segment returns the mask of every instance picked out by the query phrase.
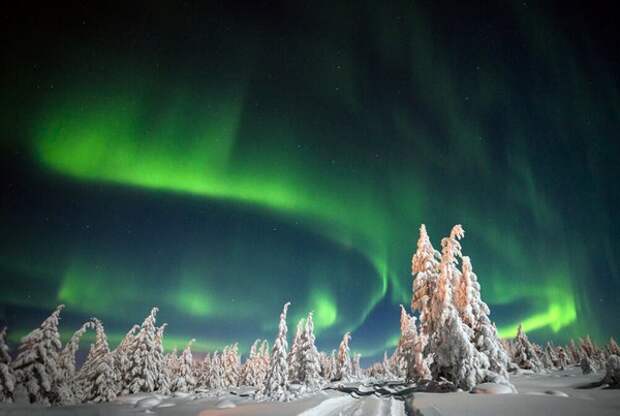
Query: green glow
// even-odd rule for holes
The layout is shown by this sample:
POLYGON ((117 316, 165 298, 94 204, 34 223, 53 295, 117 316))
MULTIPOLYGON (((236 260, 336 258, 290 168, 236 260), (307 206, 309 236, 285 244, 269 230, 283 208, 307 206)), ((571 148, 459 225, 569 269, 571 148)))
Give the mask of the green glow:
MULTIPOLYGON (((291 322, 314 310, 316 327, 322 339, 333 339, 375 320, 372 314, 410 300, 411 282, 409 263, 421 221, 427 223, 435 247, 454 223, 461 222, 467 231, 463 252, 470 256, 502 337, 512 336, 519 322, 539 336, 596 333, 604 303, 590 284, 607 262, 612 282, 604 282, 611 294, 618 286, 616 230, 605 182, 610 156, 619 153, 605 143, 620 102, 613 74, 596 67, 597 80, 592 81, 591 69, 578 66, 569 41, 530 9, 516 10, 516 42, 530 46, 521 52, 525 67, 511 67, 512 59, 479 44, 467 51, 468 60, 451 48, 467 40, 442 32, 441 15, 409 1, 404 7, 396 5, 368 18, 369 48, 375 68, 367 68, 356 47, 348 44, 350 28, 340 25, 342 32, 324 31, 339 42, 303 42, 304 48, 287 48, 291 62, 306 62, 307 75, 271 59, 268 36, 252 54, 239 42, 240 54, 223 52, 214 63, 205 58, 204 67, 162 61, 173 69, 166 75, 115 54, 102 59, 102 68, 118 68, 93 75, 77 66, 54 76, 54 90, 28 97, 34 108, 17 109, 28 116, 28 131, 15 131, 20 151, 29 146, 34 161, 44 170, 38 185, 57 196, 71 217, 88 198, 110 197, 104 210, 53 222, 65 214, 41 208, 30 222, 8 205, 8 219, 0 218, 11 237, 1 242, 0 272, 7 278, 0 291, 0 303, 39 309, 62 301, 75 313, 121 322, 139 320, 153 304, 169 315, 172 330, 200 337, 201 333, 218 335, 249 343, 235 323, 247 321, 254 337, 272 338, 282 302, 291 300, 291 322), (144 250, 138 253, 122 240, 135 217, 123 210, 126 202, 183 216, 182 221, 147 224, 153 233, 130 241, 144 250), (199 228, 211 211, 222 209, 239 220, 240 228, 199 228), (247 217, 267 226, 259 231, 242 228, 247 217), (283 237, 266 236, 283 224, 291 227, 283 237), (384 71, 391 85, 376 83, 375 71, 384 71), (575 173, 574 165, 588 167, 592 179, 575 173), (156 244, 159 229, 185 227, 162 235, 163 244, 156 244), (83 221, 102 227, 95 232, 82 232, 83 221), (549 95, 539 95, 539 80, 549 95), (583 212, 587 225, 573 214, 583 212), (50 214, 52 226, 42 222, 50 214), (542 152, 531 152, 535 142, 542 152)), ((398 313, 382 335, 363 340, 354 333, 352 348, 370 356, 396 345, 398 313)), ((146 52, 135 60, 164 59, 146 52)))
POLYGON ((335 324, 337 319, 337 305, 331 297, 329 293, 315 292, 311 297, 311 304, 314 305, 314 321, 317 329, 328 328, 335 324))

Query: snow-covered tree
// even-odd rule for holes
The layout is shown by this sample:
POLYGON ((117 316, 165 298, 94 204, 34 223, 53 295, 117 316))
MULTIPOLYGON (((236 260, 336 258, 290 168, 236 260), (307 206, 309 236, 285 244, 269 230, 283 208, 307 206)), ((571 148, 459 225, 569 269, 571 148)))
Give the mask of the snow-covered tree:
POLYGON ((315 390, 319 388, 321 384, 321 377, 320 375, 321 369, 318 350, 315 345, 314 325, 312 312, 309 312, 305 321, 304 329, 301 336, 299 352, 301 359, 301 364, 299 374, 299 381, 303 383, 308 390, 315 390))
POLYGON ((617 388, 620 387, 620 356, 616 355, 610 355, 607 359, 605 369, 606 367, 606 372, 605 376, 601 382, 609 385, 609 386, 617 388))
POLYGON ((584 375, 591 374, 596 372, 596 368, 594 364, 592 359, 585 355, 582 359, 580 363, 581 370, 584 375))
POLYGON ((121 379, 120 374, 115 367, 115 360, 114 353, 110 351, 107 339, 103 325, 99 320, 93 319, 96 333, 95 343, 91 345, 87 358, 79 373, 80 386, 82 386, 83 400, 90 402, 107 402, 113 400, 119 393, 121 389, 121 379))
POLYGON ((581 356, 582 354, 580 350, 577 346, 573 338, 569 342, 568 349, 570 361, 573 364, 579 364, 581 361, 581 356))
POLYGON ((477 277, 473 272, 471 262, 469 257, 463 255, 462 260, 462 273, 455 275, 456 284, 453 288, 453 298, 455 306, 463 323, 474 329, 477 323, 477 314, 481 314, 480 308, 482 303, 486 308, 486 304, 481 301, 479 291, 477 292, 478 299, 474 299, 474 295, 473 279, 477 277))
POLYGON ((194 371, 194 377, 196 380, 196 387, 198 388, 207 389, 209 385, 209 374, 211 363, 211 357, 207 352, 201 361, 193 360, 195 366, 194 371))
POLYGON ((76 353, 79 348, 80 340, 87 330, 93 328, 93 322, 88 321, 74 333, 67 344, 63 348, 59 355, 59 387, 60 403, 64 405, 71 405, 81 402, 83 393, 81 390, 81 386, 77 378, 76 365, 76 353))
POLYGON ((469 307, 460 308, 459 314, 465 324, 469 326, 473 332, 473 342, 478 351, 486 355, 489 362, 489 370, 506 380, 508 384, 508 368, 510 360, 508 355, 500 339, 496 328, 489 318, 490 310, 485 302, 481 299, 481 290, 477 276, 473 271, 470 258, 467 256, 462 256, 462 270, 460 282, 466 282, 461 284, 461 290, 459 295, 461 301, 465 300, 469 303, 469 307))
POLYGON ((412 290, 413 293, 411 306, 412 310, 418 310, 420 314, 421 330, 422 333, 428 335, 430 332, 429 323, 430 325, 431 307, 430 301, 436 285, 439 274, 439 263, 440 255, 438 251, 433 248, 427 233, 425 225, 423 223, 420 227, 420 232, 417 244, 417 250, 412 258, 412 274, 414 278, 412 290))
POLYGON ((138 332, 130 341, 127 346, 126 358, 127 360, 122 372, 122 376, 124 383, 123 393, 153 392, 158 391, 162 386, 164 373, 164 358, 157 334, 159 329, 156 326, 156 315, 159 309, 155 307, 145 319, 138 332))
POLYGON ((120 375, 119 371, 115 367, 115 355, 110 351, 108 342, 102 322, 97 319, 92 320, 95 330, 95 343, 91 345, 88 355, 78 374, 78 379, 81 390, 83 401, 97 402, 101 402, 113 400, 121 390, 120 375))
POLYGON ((11 357, 9 353, 9 348, 6 342, 6 326, 0 332, 0 402, 13 402, 14 398, 15 382, 16 384, 15 376, 11 367, 11 357))
POLYGON ((194 390, 196 383, 193 372, 193 359, 191 351, 191 346, 195 341, 195 339, 190 340, 178 359, 178 364, 176 367, 171 380, 170 390, 174 392, 190 392, 194 390))
POLYGON ((225 378, 224 373, 223 358, 218 351, 215 351, 211 359, 211 364, 209 374, 209 387, 214 390, 219 391, 223 390, 225 386, 225 378))
POLYGON ((321 374, 324 380, 328 382, 332 380, 335 374, 335 350, 332 350, 331 355, 324 352, 320 352, 321 374))
POLYGON ((48 405, 55 405, 60 404, 59 383, 60 374, 59 365, 59 355, 62 347, 58 330, 59 316, 65 305, 59 305, 53 313, 43 322, 41 326, 22 338, 18 351, 18 355, 12 365, 17 383, 25 388, 30 402, 48 405))
POLYGON ((261 357, 259 350, 259 345, 261 340, 257 339, 251 346, 249 356, 242 367, 240 378, 240 385, 259 387, 263 388, 264 380, 262 373, 262 363, 263 357, 261 357))
POLYGON ((387 355, 387 351, 384 351, 383 359, 381 364, 382 370, 382 376, 386 379, 396 378, 395 377, 393 373, 393 366, 390 359, 389 359, 387 355))
POLYGON ((541 371, 542 365, 533 345, 530 342, 527 336, 523 330, 521 323, 518 327, 517 334, 514 340, 514 352, 513 361, 521 368, 536 371, 541 371))
POLYGON ((115 368, 120 378, 120 385, 122 390, 125 390, 126 384, 125 375, 129 373, 130 369, 130 362, 129 357, 130 351, 130 347, 133 343, 133 341, 140 328, 140 325, 133 325, 131 329, 126 334, 121 341, 113 351, 114 362, 115 368))
POLYGON ((355 353, 353 354, 352 363, 352 377, 356 379, 358 379, 362 378, 363 374, 363 370, 361 367, 361 354, 359 353, 355 353))
POLYGON ((239 377, 241 365, 238 350, 238 345, 236 342, 235 344, 225 347, 222 358, 223 358, 225 385, 228 387, 233 386, 237 386, 239 383, 239 377))
POLYGON ((431 366, 433 379, 438 380, 443 377, 462 389, 468 391, 484 380, 487 375, 485 371, 488 367, 488 360, 485 355, 479 352, 470 341, 470 334, 464 330, 468 327, 462 323, 455 309, 449 304, 443 313, 444 321, 433 335, 431 349, 434 353, 434 360, 431 366))
POLYGON ((342 381, 348 381, 351 377, 351 362, 349 344, 351 337, 350 332, 344 333, 344 335, 339 347, 337 355, 336 368, 335 380, 342 381))
POLYGON ((401 336, 397 345, 398 357, 399 362, 398 367, 402 369, 405 380, 409 382, 416 381, 423 379, 430 379, 430 371, 423 357, 423 352, 426 342, 424 334, 418 334, 415 317, 408 314, 403 305, 400 305, 401 309, 401 336))
POLYGON ((620 356, 620 348, 617 343, 615 339, 611 337, 607 346, 608 353, 611 355, 616 355, 620 356))
POLYGON ((548 342, 545 347, 544 352, 541 358, 542 363, 545 368, 550 369, 554 368, 558 366, 558 359, 554 349, 550 343, 548 342))
POLYGON ((287 351, 288 346, 287 339, 287 331, 286 318, 287 312, 290 302, 287 302, 284 306, 280 318, 278 335, 274 342, 273 348, 270 361, 270 365, 263 393, 273 400, 280 401, 287 401, 289 397, 288 366, 287 360, 288 356, 287 351))
POLYGON ((301 349, 302 338, 304 331, 304 320, 302 317, 298 322, 295 335, 292 342, 290 350, 288 354, 287 362, 289 371, 289 381, 294 382, 301 381, 302 376, 301 373, 301 368, 303 359, 301 349))
POLYGON ((260 365, 258 366, 259 372, 258 378, 261 380, 261 385, 265 384, 270 366, 271 359, 269 342, 267 340, 263 340, 259 349, 258 355, 260 359, 259 361, 260 365))

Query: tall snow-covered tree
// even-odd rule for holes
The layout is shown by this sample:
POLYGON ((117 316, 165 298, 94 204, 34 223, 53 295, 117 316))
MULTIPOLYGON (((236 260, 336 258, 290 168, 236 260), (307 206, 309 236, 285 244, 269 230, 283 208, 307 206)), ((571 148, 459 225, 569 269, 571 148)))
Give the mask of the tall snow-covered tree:
POLYGON ((194 372, 194 376, 196 380, 196 387, 199 389, 207 389, 209 385, 209 374, 211 363, 211 357, 207 352, 201 361, 194 360, 195 367, 194 372))
POLYGON ((6 326, 0 332, 0 402, 11 403, 14 399, 14 393, 16 380, 11 365, 12 360, 9 352, 9 348, 6 342, 6 326))
POLYGON ((557 367, 558 361, 555 351, 551 344, 548 342, 545 347, 544 352, 541 358, 541 361, 545 369, 551 369, 557 367))
POLYGON ((406 381, 410 382, 425 379, 430 379, 430 371, 423 357, 423 351, 426 343, 423 334, 418 334, 415 317, 408 314, 403 305, 400 305, 401 309, 401 336, 397 348, 399 352, 399 361, 398 366, 401 370, 406 381))
POLYGON ((222 391, 225 387, 225 381, 224 368, 222 358, 224 357, 216 350, 211 358, 211 363, 209 375, 209 387, 216 391, 222 391))
POLYGON ((62 346, 58 330, 59 317, 64 305, 59 305, 53 313, 43 322, 41 326, 22 338, 18 351, 18 355, 12 365, 17 383, 25 388, 30 402, 47 405, 55 405, 60 404, 59 383, 60 376, 59 361, 59 356, 62 346))
POLYGON ((611 387, 616 388, 620 388, 620 356, 613 354, 607 358, 605 367, 606 373, 602 381, 602 383, 608 384, 611 387))
POLYGON ((335 380, 342 381, 348 381, 351 377, 351 362, 349 344, 351 337, 350 333, 348 332, 344 334, 344 335, 339 347, 337 355, 335 380))
POLYGON ((428 323, 430 322, 431 308, 430 301, 436 285, 439 274, 439 265, 440 253, 433 248, 427 233, 425 225, 423 223, 420 227, 420 232, 417 244, 417 250, 412 258, 412 274, 414 278, 412 290, 412 298, 411 309, 420 311, 421 332, 427 335, 431 332, 428 323))
POLYGON ((222 356, 224 371, 224 382, 227 387, 236 386, 239 384, 239 377, 241 364, 240 363, 240 359, 238 351, 238 344, 237 343, 225 347, 222 356))
POLYGON ((122 374, 124 382, 124 393, 154 392, 159 390, 161 386, 162 376, 164 373, 164 358, 158 343, 156 320, 156 315, 159 309, 155 307, 145 319, 138 332, 127 346, 127 362, 122 374))
POLYGON ((192 392, 196 385, 196 381, 193 372, 193 359, 191 351, 191 346, 195 341, 195 339, 190 340, 178 359, 178 364, 173 375, 170 390, 174 392, 192 392))
POLYGON ((361 354, 359 353, 355 353, 353 354, 352 363, 352 377, 356 379, 360 379, 363 375, 363 371, 361 367, 361 354))
POLYGON ((313 317, 312 312, 309 312, 305 321, 304 330, 301 336, 300 348, 299 350, 301 357, 300 376, 300 380, 308 390, 315 390, 319 388, 321 384, 321 380, 320 373, 321 369, 318 350, 315 345, 315 341, 313 317))
POLYGON ((460 281, 468 282, 460 285, 464 292, 458 296, 469 303, 469 307, 466 307, 459 312, 463 322, 471 328, 473 332, 473 342, 478 351, 486 355, 489 362, 489 369, 503 379, 508 383, 508 368, 510 360, 508 354, 504 348, 496 329, 495 325, 489 320, 490 310, 485 302, 481 299, 481 291, 477 276, 473 271, 470 258, 467 256, 462 256, 462 271, 460 281))
POLYGON ((296 331, 288 356, 287 360, 289 372, 289 381, 294 382, 301 381, 302 376, 301 373, 301 368, 303 359, 301 349, 302 338, 304 330, 304 319, 300 319, 297 324, 296 331))
POLYGON ((457 268, 457 260, 461 255, 461 246, 458 240, 464 236, 463 228, 459 225, 455 225, 452 229, 450 235, 442 239, 441 243, 442 247, 441 261, 439 267, 440 272, 437 280, 437 284, 431 296, 430 315, 428 324, 431 334, 435 332, 439 327, 443 326, 448 317, 449 310, 453 308, 453 300, 452 296, 453 288, 453 284, 458 278, 460 272, 457 268))
POLYGON ((93 322, 89 321, 82 325, 72 336, 69 341, 63 348, 59 355, 59 387, 60 403, 64 405, 71 405, 81 402, 83 393, 82 393, 80 384, 77 377, 76 366, 76 353, 79 348, 80 340, 87 330, 93 328, 93 322))
POLYGON ((620 348, 617 343, 615 339, 611 337, 607 346, 608 353, 611 355, 616 355, 620 356, 620 348))
POLYGON ((524 331, 521 324, 518 327, 517 334, 513 342, 514 344, 514 352, 513 361, 521 368, 536 371, 540 371, 543 367, 539 357, 524 331))
POLYGON ((125 375, 128 374, 130 362, 128 357, 130 352, 129 348, 139 330, 140 326, 138 325, 133 325, 131 329, 126 334, 121 341, 113 351, 114 363, 117 372, 120 378, 120 384, 123 390, 126 386, 125 379, 125 375))
POLYGON ((79 373, 79 378, 83 400, 90 402, 107 402, 112 400, 117 397, 121 389, 121 381, 120 374, 115 367, 115 359, 114 354, 110 351, 103 324, 99 320, 93 319, 96 333, 95 339, 95 343, 91 345, 87 358, 79 373))
POLYGON ((262 373, 262 362, 263 358, 260 354, 259 347, 261 340, 257 339, 251 346, 249 356, 242 367, 240 379, 240 385, 255 387, 263 387, 264 381, 262 373))
POLYGON ((263 394, 274 400, 279 401, 286 401, 290 398, 288 375, 288 365, 287 361, 288 355, 287 350, 288 346, 287 339, 287 331, 286 318, 287 312, 290 302, 287 302, 284 306, 280 317, 278 335, 274 342, 270 361, 270 365, 263 394))
POLYGON ((453 291, 463 277, 457 266, 458 258, 462 257, 461 246, 459 241, 464 235, 464 229, 459 225, 455 225, 452 229, 450 235, 442 240, 442 251, 439 276, 435 290, 431 298, 431 310, 429 343, 433 358, 431 369, 433 378, 438 381, 442 376, 464 390, 469 390, 485 379, 489 365, 488 357, 477 350, 471 341, 474 335, 473 330, 463 322, 454 304, 453 291))
POLYGON ((485 355, 478 352, 470 340, 470 335, 464 330, 468 327, 462 323, 455 309, 450 303, 443 313, 445 317, 434 336, 431 348, 434 352, 434 361, 431 366, 432 375, 435 380, 444 378, 452 382, 461 389, 468 391, 484 380, 486 374, 485 370, 489 366, 485 355))
MULTIPOLYGON (((335 365, 333 355, 331 356, 324 352, 320 352, 321 375, 325 381, 331 381, 334 376, 335 365)), ((332 353, 335 355, 335 352, 332 353)))

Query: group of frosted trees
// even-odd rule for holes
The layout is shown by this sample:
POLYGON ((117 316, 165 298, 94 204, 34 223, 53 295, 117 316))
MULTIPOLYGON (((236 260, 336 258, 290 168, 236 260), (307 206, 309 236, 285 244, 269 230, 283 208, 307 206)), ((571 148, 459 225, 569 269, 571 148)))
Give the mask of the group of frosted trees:
POLYGON ((620 384, 620 348, 613 337, 609 340, 608 344, 602 347, 595 344, 589 336, 579 339, 577 343, 572 338, 566 346, 556 346, 549 342, 543 347, 529 340, 520 324, 515 339, 504 341, 505 348, 509 352, 514 369, 538 373, 556 369, 563 370, 571 366, 579 366, 584 374, 589 374, 601 372, 607 372, 604 380, 606 384, 616 385, 620 384))
POLYGON ((509 384, 508 379, 509 358, 500 340, 495 325, 489 320, 490 308, 481 300, 480 287, 468 256, 462 256, 460 240, 464 237, 464 229, 459 225, 454 226, 448 236, 441 240, 441 253, 433 247, 424 225, 421 225, 417 248, 412 258, 413 283, 411 308, 419 313, 419 320, 412 316, 401 306, 401 336, 395 352, 389 360, 385 358, 384 371, 413 382, 428 380, 447 380, 459 388, 469 390, 481 382, 488 381, 509 384))
POLYGON ((270 352, 268 341, 255 340, 246 359, 242 364, 237 343, 227 346, 220 352, 216 351, 199 360, 193 358, 191 348, 194 340, 190 341, 179 355, 176 350, 165 354, 163 344, 166 323, 158 327, 156 322, 157 308, 153 308, 142 324, 133 326, 115 349, 111 351, 102 322, 93 318, 76 331, 64 346, 61 342, 58 326, 63 305, 59 306, 38 328, 22 338, 15 359, 11 357, 6 341, 6 328, 0 332, 0 402, 13 402, 19 394, 31 403, 50 405, 68 405, 89 402, 108 402, 120 395, 147 392, 157 392, 162 394, 221 391, 239 386, 255 387, 255 399, 288 400, 300 394, 319 390, 328 382, 348 379, 361 375, 358 356, 351 357, 349 350, 350 333, 345 334, 337 354, 320 353, 316 347, 312 312, 300 321, 290 351, 288 347, 286 318, 289 302, 281 312, 278 333, 270 352), (76 355, 82 336, 89 330, 95 331, 95 339, 82 366, 77 368, 76 355))
POLYGON ((463 256, 460 241, 464 236, 463 228, 457 224, 441 242, 441 253, 433 247, 423 224, 412 261, 413 286, 411 308, 419 314, 412 317, 401 304, 400 323, 400 338, 393 354, 367 369, 361 369, 359 354, 350 354, 351 333, 345 333, 338 348, 329 354, 317 351, 312 312, 299 321, 289 349, 287 321, 288 302, 280 314, 277 336, 271 349, 267 341, 255 340, 243 364, 237 343, 194 360, 191 349, 194 340, 190 341, 179 355, 176 350, 165 354, 163 344, 166 325, 156 326, 157 308, 153 308, 142 324, 133 326, 114 350, 110 349, 102 322, 94 318, 86 322, 63 346, 58 329, 62 304, 36 329, 22 338, 14 360, 10 355, 6 340, 6 328, 0 332, 0 402, 12 402, 20 395, 33 403, 56 405, 110 401, 121 395, 145 392, 157 392, 163 394, 222 391, 239 386, 252 386, 257 400, 286 401, 305 393, 319 390, 328 383, 354 380, 369 377, 384 379, 397 378, 409 383, 448 382, 459 389, 470 390, 477 384, 488 381, 509 385, 508 372, 537 372, 579 365, 585 374, 605 370, 604 383, 617 386, 620 382, 620 349, 613 337, 607 346, 599 348, 588 336, 564 347, 548 343, 544 348, 530 341, 520 325, 514 339, 500 341, 495 325, 489 320, 490 308, 481 300, 480 285, 468 256, 463 256), (82 336, 88 331, 95 331, 95 339, 83 364, 77 368, 76 355, 82 336))

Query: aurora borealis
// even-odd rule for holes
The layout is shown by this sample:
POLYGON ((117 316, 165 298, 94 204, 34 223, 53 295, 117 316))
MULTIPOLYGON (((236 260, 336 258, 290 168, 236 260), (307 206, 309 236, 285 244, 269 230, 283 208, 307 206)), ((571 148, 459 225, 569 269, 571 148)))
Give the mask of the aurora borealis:
POLYGON ((596 4, 585 12, 579 3, 551 2, 544 8, 517 1, 492 5, 463 1, 457 8, 409 1, 386 4, 276 3, 135 4, 122 7, 67 4, 65 8, 18 11, 7 24, 11 36, 3 54, 1 142, 3 175, 0 211, 0 323, 8 325, 13 341, 36 324, 59 302, 67 305, 62 328, 68 333, 93 314, 104 321, 114 343, 155 304, 161 308, 159 319, 169 323, 167 348, 197 338, 196 349, 213 349, 238 340, 243 351, 256 338, 273 339, 281 304, 290 300, 289 326, 313 309, 320 349, 331 350, 345 331, 353 331, 352 349, 373 357, 396 344, 400 303, 410 304, 410 262, 420 223, 426 223, 435 248, 456 222, 465 226, 464 253, 470 256, 501 335, 513 335, 520 321, 533 339, 562 341, 588 333, 598 341, 620 333, 620 293, 618 219, 620 160, 620 103, 614 21, 596 4))

